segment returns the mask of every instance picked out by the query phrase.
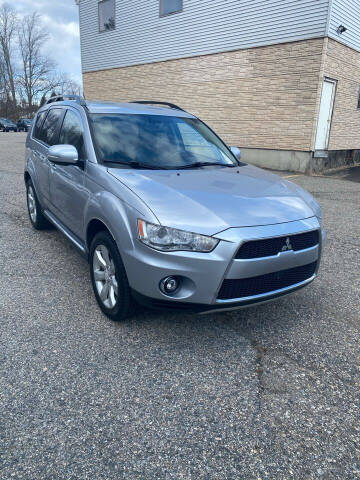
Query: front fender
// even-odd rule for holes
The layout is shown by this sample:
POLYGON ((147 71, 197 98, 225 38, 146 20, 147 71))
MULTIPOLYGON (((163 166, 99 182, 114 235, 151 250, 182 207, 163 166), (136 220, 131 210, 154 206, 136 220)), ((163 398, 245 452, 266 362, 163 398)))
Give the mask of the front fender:
POLYGON ((86 240, 86 247, 88 252, 90 246, 87 241, 87 234, 88 228, 92 220, 100 220, 107 228, 116 242, 121 254, 132 251, 134 247, 134 241, 137 237, 137 218, 146 218, 150 221, 155 221, 150 211, 145 215, 110 192, 102 191, 91 196, 85 208, 84 221, 84 237, 86 240))

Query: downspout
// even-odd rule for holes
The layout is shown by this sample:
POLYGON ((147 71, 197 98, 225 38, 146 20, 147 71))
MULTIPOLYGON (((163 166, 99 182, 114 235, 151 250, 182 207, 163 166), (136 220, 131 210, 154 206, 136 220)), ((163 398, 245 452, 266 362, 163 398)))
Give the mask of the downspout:
POLYGON ((333 0, 328 0, 328 10, 324 33, 322 50, 318 81, 318 86, 317 91, 316 102, 313 121, 310 149, 313 153, 315 150, 315 143, 320 106, 320 103, 325 72, 325 65, 327 53, 328 42, 328 38, 333 0))

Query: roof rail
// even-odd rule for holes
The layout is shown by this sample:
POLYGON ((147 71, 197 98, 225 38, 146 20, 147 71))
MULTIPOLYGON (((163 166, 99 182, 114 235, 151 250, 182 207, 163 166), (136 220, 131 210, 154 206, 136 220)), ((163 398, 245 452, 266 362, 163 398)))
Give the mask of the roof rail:
POLYGON ((170 108, 179 110, 185 112, 185 110, 178 106, 172 103, 160 101, 152 101, 143 100, 139 101, 132 101, 128 103, 131 103, 149 105, 162 105, 167 106, 170 108))
POLYGON ((70 101, 74 101, 84 107, 88 107, 85 100, 82 96, 78 95, 57 95, 52 97, 51 97, 47 100, 46 104, 54 103, 54 102, 70 100, 70 101))

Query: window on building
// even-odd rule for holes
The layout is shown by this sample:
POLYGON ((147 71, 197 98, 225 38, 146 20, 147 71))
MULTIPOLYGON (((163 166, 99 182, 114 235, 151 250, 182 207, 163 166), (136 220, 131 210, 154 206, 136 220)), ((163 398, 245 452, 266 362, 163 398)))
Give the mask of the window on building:
POLYGON ((104 31, 115 30, 115 0, 101 0, 98 5, 99 21, 99 30, 104 31))
POLYGON ((183 9, 183 0, 160 0, 160 16, 163 16, 175 13, 181 12, 183 9))
POLYGON ((358 102, 357 107, 360 111, 360 88, 359 86, 358 95, 358 102))

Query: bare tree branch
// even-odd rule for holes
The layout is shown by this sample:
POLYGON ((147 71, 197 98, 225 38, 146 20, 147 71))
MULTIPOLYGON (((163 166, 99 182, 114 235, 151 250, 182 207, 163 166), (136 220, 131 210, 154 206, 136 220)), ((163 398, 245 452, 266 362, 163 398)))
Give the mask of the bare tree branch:
POLYGON ((19 76, 19 83, 22 93, 28 104, 31 111, 34 101, 54 88, 57 84, 57 80, 54 79, 53 73, 55 66, 54 62, 44 56, 41 51, 44 44, 48 38, 48 34, 41 24, 41 16, 36 12, 24 17, 18 32, 18 38, 19 48, 22 65, 21 73, 19 76))
POLYGON ((16 12, 9 4, 5 3, 0 8, 0 35, 1 65, 1 71, 6 90, 10 92, 12 101, 15 105, 16 99, 15 72, 13 51, 13 47, 18 25, 18 20, 16 12))

